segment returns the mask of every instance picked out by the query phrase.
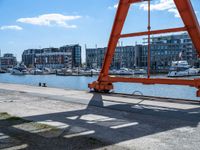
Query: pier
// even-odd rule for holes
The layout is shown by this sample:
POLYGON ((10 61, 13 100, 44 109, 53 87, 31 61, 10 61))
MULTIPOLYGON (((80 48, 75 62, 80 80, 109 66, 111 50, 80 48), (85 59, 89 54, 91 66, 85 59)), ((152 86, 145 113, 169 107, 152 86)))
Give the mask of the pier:
POLYGON ((174 99, 137 96, 128 95, 112 94, 91 93, 87 91, 81 91, 60 89, 44 87, 37 87, 25 85, 11 84, 0 83, 0 144, 0 148, 52 149, 114 149, 178 149, 182 150, 187 149, 198 149, 200 145, 200 124, 200 105, 198 101, 179 100, 178 102, 174 99), (5 119, 1 114, 8 114, 16 119, 5 119), (32 125, 36 123, 41 125, 32 125))

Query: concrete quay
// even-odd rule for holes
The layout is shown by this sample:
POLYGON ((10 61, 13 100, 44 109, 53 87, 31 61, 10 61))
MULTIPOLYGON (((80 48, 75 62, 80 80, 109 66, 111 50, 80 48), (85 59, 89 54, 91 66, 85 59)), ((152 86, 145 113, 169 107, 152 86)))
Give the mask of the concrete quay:
POLYGON ((143 150, 147 149, 154 150, 162 149, 166 150, 170 149, 181 150, 198 150, 200 146, 200 104, 197 103, 181 101, 178 103, 172 99, 153 98, 133 96, 109 94, 89 93, 86 91, 69 90, 43 87, 38 87, 23 85, 0 83, 0 114, 7 113, 12 116, 16 116, 37 123, 48 125, 47 128, 40 125, 39 128, 23 121, 15 120, 10 122, 0 115, 0 149, 136 149, 143 150), (53 127, 50 130, 48 126, 53 127))

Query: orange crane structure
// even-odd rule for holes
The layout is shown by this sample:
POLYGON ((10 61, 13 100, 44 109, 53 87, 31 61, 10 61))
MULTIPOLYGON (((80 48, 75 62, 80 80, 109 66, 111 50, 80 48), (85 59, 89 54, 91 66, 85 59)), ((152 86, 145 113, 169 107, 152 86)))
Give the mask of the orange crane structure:
POLYGON ((129 82, 147 84, 159 84, 180 85, 184 85, 198 88, 197 89, 197 96, 200 97, 200 79, 194 79, 190 80, 184 79, 179 79, 159 78, 150 78, 150 41, 151 35, 153 35, 165 33, 169 33, 187 31, 190 37, 197 52, 198 57, 200 57, 200 27, 195 13, 192 4, 190 0, 173 0, 181 17, 184 24, 184 27, 166 29, 158 30, 151 30, 150 21, 150 6, 151 8, 150 1, 152 0, 120 0, 112 29, 108 45, 107 51, 105 56, 103 65, 97 81, 95 81, 87 86, 97 92, 108 92, 114 88, 113 85, 114 82, 129 82), (109 69, 112 62, 117 44, 120 38, 124 38, 140 36, 145 36, 146 34, 148 37, 148 74, 148 78, 133 78, 117 77, 109 76, 109 69), (147 31, 127 34, 122 34, 122 30, 131 4, 143 2, 148 1, 148 24, 147 31))

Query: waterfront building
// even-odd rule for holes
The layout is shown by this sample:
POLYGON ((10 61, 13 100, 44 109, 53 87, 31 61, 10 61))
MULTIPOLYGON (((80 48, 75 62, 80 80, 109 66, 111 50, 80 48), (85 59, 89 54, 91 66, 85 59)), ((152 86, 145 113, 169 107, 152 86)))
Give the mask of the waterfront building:
POLYGON ((105 57, 106 48, 87 48, 86 51, 86 64, 87 68, 91 68, 89 69, 94 68, 92 69, 101 68, 103 64, 104 55, 105 57))
POLYGON ((22 60, 26 66, 31 67, 42 68, 40 69, 47 67, 45 68, 59 69, 64 68, 68 68, 72 69, 73 68, 80 67, 81 65, 81 45, 80 47, 77 43, 76 45, 69 45, 63 46, 59 48, 52 48, 34 49, 29 49, 24 51, 22 55, 22 60))
MULTIPOLYGON (((184 33, 180 34, 178 34, 162 36, 151 37, 151 71, 157 73, 164 73, 168 72, 169 68, 171 65, 172 61, 185 60, 192 66, 198 67, 200 66, 200 62, 197 56, 197 55, 196 51, 188 34, 184 33)), ((147 39, 145 38, 142 45, 129 46, 117 47, 115 53, 111 67, 111 68, 116 69, 123 68, 123 67, 132 69, 135 68, 142 68, 146 69, 147 67, 147 62, 148 50, 147 39)), ((93 48, 91 49, 86 49, 86 63, 88 68, 101 68, 103 63, 104 57, 106 52, 106 48, 93 48)))
POLYGON ((67 68, 71 68, 80 67, 82 63, 81 56, 81 46, 77 44, 75 45, 69 45, 63 46, 59 48, 59 51, 66 54, 66 56, 64 58, 64 63, 69 67, 67 68))
POLYGON ((4 70, 7 70, 9 68, 13 68, 16 64, 17 66, 17 59, 16 58, 13 54, 7 53, 2 56, 4 57, 0 57, 0 68, 4 70))
MULTIPOLYGON (((163 36, 152 37, 151 40, 151 71, 154 72, 168 72, 169 68, 171 65, 172 61, 185 60, 192 66, 200 67, 199 66, 199 60, 197 57, 197 53, 188 34, 184 33, 183 34, 179 34, 163 36)), ((147 60, 148 52, 147 39, 144 39, 144 44, 141 51, 140 58, 140 66, 146 68, 147 66, 147 60)))
POLYGON ((27 49, 29 50, 25 50, 22 55, 22 62, 28 67, 34 67, 35 65, 35 60, 36 54, 41 53, 42 53, 42 50, 40 49, 27 49))
MULTIPOLYGON (((135 66, 135 60, 134 56, 135 56, 134 46, 121 46, 116 48, 114 57, 112 61, 111 69, 129 68, 134 68, 135 66)), ((89 68, 100 68, 102 67, 104 58, 106 51, 107 48, 106 47, 104 48, 87 48, 86 51, 86 66, 89 68)))

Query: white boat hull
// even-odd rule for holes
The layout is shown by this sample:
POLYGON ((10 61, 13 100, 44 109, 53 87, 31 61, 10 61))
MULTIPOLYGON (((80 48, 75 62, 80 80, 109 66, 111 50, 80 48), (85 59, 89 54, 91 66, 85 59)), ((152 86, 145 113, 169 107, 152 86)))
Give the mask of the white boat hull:
POLYGON ((27 75, 28 73, 26 71, 22 71, 16 70, 15 69, 11 71, 11 74, 14 75, 27 75))
POLYGON ((194 69, 189 69, 185 71, 172 71, 168 73, 168 77, 181 77, 190 76, 194 76, 198 75, 198 70, 194 69))

